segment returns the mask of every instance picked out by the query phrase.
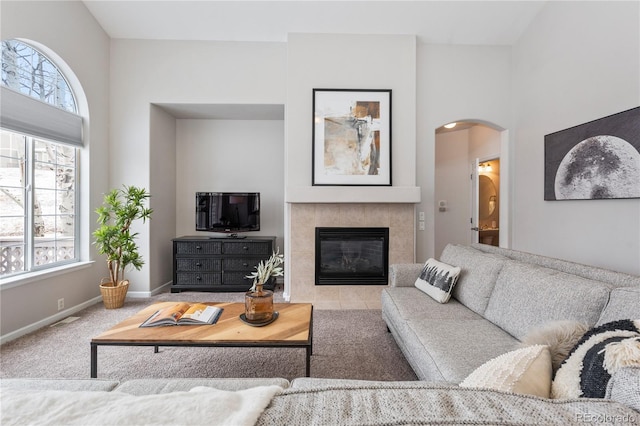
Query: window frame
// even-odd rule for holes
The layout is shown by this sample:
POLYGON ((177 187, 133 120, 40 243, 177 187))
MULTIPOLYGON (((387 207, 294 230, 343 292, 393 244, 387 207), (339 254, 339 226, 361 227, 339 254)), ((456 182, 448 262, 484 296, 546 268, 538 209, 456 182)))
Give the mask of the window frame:
MULTIPOLYGON (((80 148, 76 146, 49 139, 27 135, 3 128, 1 129, 24 137, 24 160, 25 168, 23 193, 24 205, 24 233, 23 242, 24 246, 23 259, 23 270, 0 275, 3 281, 8 278, 16 277, 35 272, 43 271, 65 265, 80 262, 80 234, 79 205, 80 201, 79 180, 79 166, 80 148), (74 209, 72 214, 73 218, 73 238, 74 256, 69 259, 58 260, 38 265, 36 263, 36 255, 37 243, 34 229, 36 217, 35 210, 35 193, 38 189, 35 174, 37 167, 37 162, 35 152, 37 143, 43 143, 59 145, 65 145, 72 149, 74 154, 73 175, 73 203, 74 209)), ((57 252, 58 244, 63 238, 54 237, 50 240, 54 243, 57 252)), ((56 187, 53 191, 61 191, 56 187)), ((59 164, 55 161, 54 168, 59 164)))
MULTIPOLYGON (((37 279, 93 263, 81 260, 82 255, 81 226, 82 213, 81 204, 81 179, 80 160, 84 143, 82 133, 83 121, 78 112, 78 98, 61 67, 39 48, 28 42, 17 39, 12 39, 36 52, 53 67, 64 81, 71 97, 75 111, 71 111, 59 105, 42 100, 38 97, 20 92, 6 85, 4 81, 0 82, 2 93, 2 107, 0 111, 0 128, 5 131, 20 135, 25 140, 24 157, 25 165, 23 193, 24 201, 23 263, 22 270, 8 272, 0 276, 0 287, 8 288, 37 279), (59 242, 72 239, 55 233, 51 241, 54 247, 54 261, 36 265, 36 255, 38 243, 35 233, 36 218, 35 211, 35 194, 38 190, 35 175, 39 163, 36 159, 36 147, 40 143, 62 145, 73 149, 73 210, 70 214, 73 218, 73 257, 69 259, 57 260, 59 242), (38 121, 31 127, 34 120, 38 121)), ((43 218, 54 214, 56 222, 55 229, 59 229, 57 223, 59 218, 65 216, 57 211, 48 214, 42 213, 43 218)), ((56 191, 55 200, 62 191, 56 184, 54 188, 40 188, 46 191, 50 189, 56 191)), ((52 164, 53 170, 60 166, 57 153, 52 164)))

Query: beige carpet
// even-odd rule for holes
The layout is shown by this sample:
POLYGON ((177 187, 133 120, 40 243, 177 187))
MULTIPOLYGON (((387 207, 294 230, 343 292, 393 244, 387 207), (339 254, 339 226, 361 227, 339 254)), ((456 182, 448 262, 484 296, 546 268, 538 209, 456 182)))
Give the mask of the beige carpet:
MULTIPOLYGON (((42 329, 0 346, 0 377, 88 378, 90 374, 90 339, 153 302, 171 300, 204 301, 243 301, 243 293, 208 293, 184 292, 175 294, 164 293, 149 299, 128 299, 122 309, 106 310, 101 302, 73 315, 80 318, 76 321, 42 329)), ((275 348, 191 348, 161 347, 159 353, 154 353, 152 347, 119 347, 99 346, 98 351, 98 377, 119 380, 154 377, 282 377, 290 380, 305 374, 305 349, 275 348)), ((314 310, 313 353, 311 360, 311 377, 375 380, 417 380, 386 327, 379 310, 314 310)), ((276 292, 276 302, 281 301, 281 293, 276 292)))

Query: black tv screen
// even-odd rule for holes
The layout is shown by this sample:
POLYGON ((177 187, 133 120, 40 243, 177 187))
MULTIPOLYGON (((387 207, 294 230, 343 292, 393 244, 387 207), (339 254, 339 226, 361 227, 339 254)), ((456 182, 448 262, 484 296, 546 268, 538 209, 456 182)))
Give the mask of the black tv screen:
POLYGON ((260 231, 260 193, 224 192, 196 192, 196 230, 201 231, 222 232, 233 233, 237 232, 260 231))

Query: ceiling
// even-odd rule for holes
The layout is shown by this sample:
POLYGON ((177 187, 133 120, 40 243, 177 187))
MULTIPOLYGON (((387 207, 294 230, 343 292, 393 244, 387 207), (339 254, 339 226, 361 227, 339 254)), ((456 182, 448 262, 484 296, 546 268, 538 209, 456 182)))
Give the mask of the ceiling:
MULTIPOLYGON (((480 0, 462 1, 365 1, 289 1, 145 0, 82 0, 87 8, 110 37, 115 39, 183 40, 267 42, 286 42, 289 33, 376 34, 414 34, 420 43, 445 44, 498 45, 513 45, 544 5, 546 1, 484 1, 480 0)), ((284 119, 283 105, 225 105, 157 104, 176 118, 257 119, 284 119)))
POLYGON ((546 2, 541 0, 529 1, 456 1, 327 1, 226 1, 204 0, 197 1, 155 0, 125 1, 119 0, 84 0, 85 5, 111 38, 127 39, 190 40, 286 42, 288 33, 383 34, 413 34, 422 43, 491 45, 513 45, 546 2))

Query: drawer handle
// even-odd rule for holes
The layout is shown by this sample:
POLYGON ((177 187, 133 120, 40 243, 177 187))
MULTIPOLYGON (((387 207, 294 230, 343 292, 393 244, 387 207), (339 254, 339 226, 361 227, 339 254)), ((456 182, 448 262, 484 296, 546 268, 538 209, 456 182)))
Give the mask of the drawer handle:
POLYGON ((247 246, 243 246, 243 250, 248 250, 248 247, 247 246))
POLYGON ((198 245, 197 247, 196 245, 196 250, 201 250, 202 248, 202 247, 198 245))
POLYGON ((199 262, 197 262, 196 265, 196 267, 200 267, 203 265, 199 262))
POLYGON ((200 276, 196 276, 196 280, 199 281, 203 280, 202 279, 202 277, 200 276))
POLYGON ((243 263, 244 268, 245 267, 249 266, 248 263, 243 263))

